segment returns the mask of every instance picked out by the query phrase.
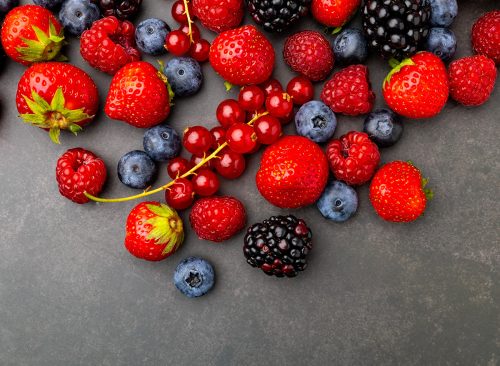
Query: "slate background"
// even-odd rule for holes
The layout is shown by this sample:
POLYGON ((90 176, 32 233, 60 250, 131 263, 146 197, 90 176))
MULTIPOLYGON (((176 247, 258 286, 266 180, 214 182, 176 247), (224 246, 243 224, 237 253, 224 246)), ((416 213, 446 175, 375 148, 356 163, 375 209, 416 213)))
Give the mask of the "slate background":
MULTIPOLYGON (((61 146, 52 145, 45 132, 19 122, 13 96, 24 67, 10 62, 0 76, 0 170, 1 174, 0 237, 0 365, 11 365, 328 365, 394 364, 417 365, 498 365, 500 361, 500 311, 499 168, 498 129, 500 101, 498 84, 489 102, 480 108, 466 109, 450 101, 441 115, 429 121, 406 121, 404 138, 398 145, 382 152, 382 162, 411 159, 429 179, 436 195, 423 218, 410 225, 388 224, 376 216, 368 201, 366 186, 359 189, 360 207, 357 216, 343 226, 324 220, 314 206, 293 212, 306 219, 314 231, 315 243, 308 270, 293 280, 269 278, 246 264, 241 251, 243 233, 221 245, 199 241, 188 228, 187 240, 177 254, 161 263, 151 264, 132 258, 123 247, 124 222, 134 203, 77 206, 59 196, 54 177, 55 160, 68 148, 79 146, 91 149, 106 161, 110 174, 104 196, 124 196, 135 192, 121 185, 114 173, 117 161, 125 152, 142 147, 142 131, 106 118, 103 113, 77 138, 63 133, 61 146), (188 255, 200 255, 210 260, 216 268, 217 283, 211 294, 196 300, 187 299, 174 288, 171 279, 176 264, 188 255)), ((168 122, 180 131, 190 124, 216 125, 215 108, 221 100, 237 93, 226 94, 222 82, 206 64, 204 90, 192 99, 178 101, 168 122)), ((253 182, 260 156, 251 156, 246 174, 236 182, 224 182, 220 193, 238 196, 246 205, 250 223, 262 220, 273 214, 287 213, 263 201, 253 182)), ((470 55, 469 33, 474 19, 498 6, 498 1, 459 1, 460 13, 453 27, 459 42, 457 57, 470 55)), ((92 74, 104 99, 111 78, 90 68, 80 57, 76 39, 65 50, 71 61, 92 74)), ((138 21, 154 15, 170 21, 170 0, 146 0, 138 21)), ((379 108, 384 105, 379 88, 389 68, 375 56, 370 57, 369 66, 379 108)), ((278 54, 275 75, 285 84, 292 75, 280 55, 285 36, 271 36, 278 54)), ((336 136, 353 129, 361 129, 363 118, 340 117, 336 136)), ((310 19, 301 22, 301 29, 322 29, 310 19)), ((359 15, 352 23, 359 25, 359 15)), ((164 173, 158 184, 167 179, 164 173)), ((317 98, 322 86, 317 85, 317 98)))

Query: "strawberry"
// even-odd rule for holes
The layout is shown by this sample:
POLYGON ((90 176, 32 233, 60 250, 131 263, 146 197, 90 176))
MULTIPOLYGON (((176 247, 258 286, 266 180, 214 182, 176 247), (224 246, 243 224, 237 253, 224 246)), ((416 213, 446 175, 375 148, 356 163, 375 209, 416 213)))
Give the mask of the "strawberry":
POLYGON ((260 167, 256 176, 257 188, 264 198, 274 205, 283 208, 297 208, 307 206, 313 203, 319 198, 325 187, 328 177, 328 162, 323 152, 319 146, 307 138, 299 136, 285 136, 266 149, 262 155, 260 167))
POLYGON ((312 14, 315 20, 328 27, 342 27, 354 14, 360 5, 361 0, 312 0, 311 9, 312 14))
POLYGON ((36 5, 24 5, 16 7, 9 12, 5 18, 1 32, 1 39, 3 47, 7 55, 15 61, 24 65, 29 65, 36 62, 48 61, 57 58, 63 44, 64 36, 63 28, 55 16, 48 10, 43 7, 36 5))
POLYGON ((285 61, 290 67, 294 71, 303 75, 312 81, 320 81, 325 79, 331 72, 334 66, 334 55, 329 41, 319 32, 306 30, 296 33, 286 39, 283 50, 283 56, 285 61))
POLYGON ((466 106, 477 106, 486 102, 489 98, 493 90, 495 84, 497 73, 494 61, 487 57, 482 55, 467 57, 452 62, 449 66, 450 94, 453 99, 466 106))
POLYGON ((329 161, 331 169, 337 179, 345 182, 350 185, 361 185, 369 181, 373 175, 380 161, 380 154, 377 145, 371 141, 368 135, 362 132, 352 131, 336 139, 332 140, 327 147, 327 157, 329 161))
POLYGON ((49 135, 53 142, 59 143, 60 129, 67 129, 76 135, 84 125, 92 121, 97 111, 99 100, 97 87, 89 75, 82 70, 67 63, 53 62, 35 64, 27 69, 22 76, 18 84, 16 99, 17 108, 21 118, 26 122, 49 131, 49 135))
POLYGON ((500 10, 495 10, 485 14, 474 23, 472 30, 472 45, 475 53, 484 55, 492 59, 497 65, 500 64, 500 10))
POLYGON ((204 27, 215 32, 222 32, 238 27, 242 21, 244 13, 244 4, 242 0, 193 0, 192 3, 194 15, 200 20, 204 27))
POLYGON ((82 34, 80 42, 80 52, 82 56, 92 67, 109 74, 113 75, 122 67, 128 63, 141 60, 140 52, 136 49, 135 38, 135 29, 132 23, 128 21, 120 22, 115 16, 110 16, 94 22, 91 28, 82 34))
POLYGON ((322 101, 330 107, 335 112, 354 116, 369 113, 373 108, 375 99, 375 95, 372 90, 368 75, 368 68, 363 65, 351 65, 334 74, 332 78, 324 86, 321 95, 322 101))
POLYGON ((377 214, 385 220, 392 222, 410 222, 415 220, 425 212, 428 197, 432 199, 432 193, 429 189, 425 189, 428 180, 422 178, 420 171, 410 163, 399 161, 394 161, 383 166, 375 175, 370 186, 369 198, 377 214))
POLYGON ((183 222, 175 210, 164 204, 157 202, 142 202, 133 208, 127 219, 126 226, 125 247, 133 256, 150 261, 159 261, 164 259, 175 253, 184 240, 184 233, 183 222))
POLYGON ((105 165, 103 161, 90 151, 80 148, 74 148, 67 151, 58 159, 56 167, 56 178, 61 195, 80 205, 90 201, 84 194, 86 192, 94 196, 100 193, 105 182, 107 174, 105 165))
POLYGON ((121 120, 133 126, 141 128, 148 128, 163 122, 168 116, 170 112, 170 98, 168 85, 162 75, 150 64, 146 62, 140 61, 127 64, 115 74, 112 80, 106 101, 105 112, 111 119, 121 120))
POLYGON ((420 52, 396 65, 394 67, 385 79, 383 85, 383 94, 386 102, 391 109, 398 114, 410 118, 430 118, 436 116, 443 108, 448 98, 449 91, 447 71, 444 64, 440 58, 432 53, 428 52, 420 52))
POLYGON ((242 203, 235 198, 226 196, 216 197, 218 196, 200 199, 194 204, 189 217, 191 226, 200 239, 216 242, 221 242, 227 240, 244 228, 246 221, 246 212, 242 203))
POLYGON ((264 35, 253 26, 249 25, 245 25, 237 29, 226 31, 218 35, 213 42, 210 49, 209 61, 215 71, 230 84, 238 85, 259 84, 267 80, 271 75, 274 68, 275 58, 274 48, 264 35))

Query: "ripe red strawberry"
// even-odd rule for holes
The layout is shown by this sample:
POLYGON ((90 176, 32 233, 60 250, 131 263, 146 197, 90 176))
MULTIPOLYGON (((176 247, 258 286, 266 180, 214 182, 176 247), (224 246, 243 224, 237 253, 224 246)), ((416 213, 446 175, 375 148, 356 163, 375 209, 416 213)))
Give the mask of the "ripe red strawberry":
POLYGON ((372 177, 380 161, 380 154, 377 145, 371 141, 366 133, 360 132, 352 131, 336 139, 332 140, 327 147, 327 155, 331 169, 337 179, 345 182, 350 185, 361 185, 369 181, 372 177))
POLYGON ((218 35, 211 45, 209 59, 213 68, 223 79, 232 84, 237 85, 260 84, 267 80, 271 75, 274 68, 275 56, 273 47, 264 35, 253 26, 249 25, 245 25, 237 29, 226 31, 218 35))
POLYGON ((474 23, 472 30, 472 45, 475 52, 486 56, 492 59, 497 65, 500 64, 500 10, 495 10, 485 14, 474 23))
POLYGON ((110 16, 94 22, 91 28, 82 34, 80 42, 80 52, 83 58, 93 67, 99 70, 107 73, 113 75, 121 68, 128 63, 141 60, 140 52, 136 49, 135 38, 135 30, 134 26, 131 22, 127 21, 120 22, 116 17, 110 16))
POLYGON ((315 19, 322 24, 328 27, 342 27, 354 14, 360 5, 361 0, 312 0, 311 9, 312 14, 315 19))
POLYGON ((383 85, 383 94, 386 102, 391 109, 398 114, 410 118, 430 118, 436 116, 442 109, 446 103, 449 94, 448 77, 445 65, 439 57, 429 52, 420 52, 410 58, 404 60, 399 64, 395 66, 385 79, 383 85))
POLYGON ((494 61, 487 57, 482 55, 467 57, 452 62, 449 67, 450 94, 453 99, 466 106, 477 106, 486 102, 489 98, 493 90, 495 84, 497 73, 494 61))
POLYGON ((106 168, 104 162, 90 151, 80 148, 74 148, 67 151, 58 159, 56 169, 56 178, 59 188, 60 194, 76 203, 81 204, 89 202, 89 199, 83 194, 86 192, 95 196, 100 193, 105 182, 107 175, 106 168))
POLYGON ((323 152, 319 146, 307 138, 299 136, 285 136, 265 150, 261 160, 260 168, 256 176, 257 188, 264 198, 274 205, 283 208, 297 208, 307 206, 313 203, 319 198, 325 187, 328 177, 328 162, 323 152))
POLYGON ((321 99, 335 112, 354 116, 369 113, 373 108, 375 99, 375 95, 371 88, 371 84, 369 78, 368 68, 363 65, 351 65, 334 74, 332 78, 325 84, 321 94, 321 99))
POLYGON ((170 97, 168 87, 159 72, 150 64, 142 61, 127 64, 115 74, 112 80, 106 101, 105 112, 110 118, 123 121, 133 126, 141 128, 148 128, 163 122, 168 116, 170 112, 170 97))
POLYGON ((157 202, 142 202, 132 209, 127 219, 126 226, 125 246, 128 251, 136 257, 150 261, 159 261, 164 259, 175 253, 184 240, 184 233, 183 222, 175 210, 164 204, 157 202))
POLYGON ((241 24, 244 13, 244 4, 242 0, 193 0, 192 3, 194 15, 200 20, 204 27, 218 33, 235 28, 241 24))
POLYGON ((97 87, 88 74, 75 66, 66 63, 56 62, 34 64, 25 71, 18 84, 16 99, 17 108, 21 118, 26 122, 49 131, 49 135, 53 142, 59 143, 60 129, 67 129, 76 135, 84 125, 93 120, 98 108, 99 100, 97 87))
POLYGON ((305 76, 312 81, 320 81, 325 79, 331 72, 334 66, 334 55, 330 44, 326 38, 319 32, 306 30, 299 32, 287 38, 284 45, 283 54, 285 62, 289 65, 292 70, 305 76))
POLYGON ((25 5, 16 7, 9 12, 4 20, 1 32, 1 41, 6 54, 15 61, 24 65, 29 65, 36 62, 48 61, 54 59, 58 56, 63 44, 64 36, 63 28, 55 16, 48 10, 43 7, 35 5, 25 5))
POLYGON ((425 189, 428 180, 422 178, 420 171, 410 163, 399 161, 394 161, 383 166, 375 175, 370 186, 369 198, 377 214, 385 220, 393 222, 410 222, 415 220, 422 215, 425 210, 428 198, 432 198, 432 193, 429 189, 425 189))
POLYGON ((194 204, 189 217, 191 226, 200 239, 216 242, 221 242, 229 239, 245 227, 246 219, 246 212, 242 203, 234 197, 219 196, 203 198, 199 200, 194 204))

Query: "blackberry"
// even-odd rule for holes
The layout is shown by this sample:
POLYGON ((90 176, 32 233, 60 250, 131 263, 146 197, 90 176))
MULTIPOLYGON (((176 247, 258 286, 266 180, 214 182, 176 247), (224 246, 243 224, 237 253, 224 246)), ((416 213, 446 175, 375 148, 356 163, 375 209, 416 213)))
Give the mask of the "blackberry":
POLYGON ((110 16, 114 16, 121 20, 131 19, 139 12, 142 0, 93 0, 99 7, 104 17, 110 16))
POLYGON ((416 53, 424 44, 429 32, 431 8, 427 0, 365 0, 362 13, 363 21, 363 28, 369 44, 370 48, 379 52, 381 56, 387 59, 394 58, 400 60, 416 53))
POLYGON ((273 32, 282 32, 298 21, 302 17, 308 13, 311 0, 246 0, 248 10, 255 22, 263 27, 266 31, 273 32))
POLYGON ((247 231, 244 241, 243 251, 248 263, 252 266, 262 269, 268 275, 273 275, 279 277, 295 277, 299 271, 303 271, 307 266, 306 258, 308 253, 312 248, 312 233, 303 220, 297 218, 292 215, 286 216, 274 216, 262 222, 252 225, 247 231))

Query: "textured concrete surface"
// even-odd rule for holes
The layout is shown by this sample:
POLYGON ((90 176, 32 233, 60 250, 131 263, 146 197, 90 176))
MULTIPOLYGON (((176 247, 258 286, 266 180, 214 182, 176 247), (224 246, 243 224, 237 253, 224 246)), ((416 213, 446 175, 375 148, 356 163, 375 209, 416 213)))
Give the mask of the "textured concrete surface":
MULTIPOLYGON (((366 186, 358 189, 361 206, 356 217, 342 226, 324 220, 314 206, 293 213, 306 219, 314 231, 315 243, 308 270, 293 280, 269 278, 246 264, 242 254, 242 233, 229 242, 218 245, 200 241, 189 231, 183 248, 173 257, 157 265, 136 260, 123 248, 124 222, 134 203, 77 206, 59 196, 54 177, 55 161, 64 150, 77 146, 89 148, 104 158, 111 173, 104 194, 111 197, 135 193, 120 184, 114 172, 119 156, 130 150, 142 147, 142 131, 108 119, 103 114, 77 138, 64 133, 61 146, 52 145, 45 132, 23 124, 17 117, 13 93, 24 68, 11 62, 1 74, 0 167, 1 176, 0 235, 0 365, 12 365, 286 365, 500 365, 500 327, 499 152, 500 89, 498 85, 490 101, 480 108, 466 109, 450 101, 441 115, 429 121, 406 121, 404 138, 396 147, 383 151, 382 160, 410 159, 421 168, 436 193, 424 217, 411 225, 396 225, 383 222, 375 214, 368 201, 366 186), (187 255, 201 255, 214 263, 218 284, 208 296, 195 300, 187 299, 174 288, 171 279, 176 264, 187 255)), ((226 96, 221 80, 205 65, 206 85, 200 94, 188 100, 178 100, 169 122, 180 131, 191 124, 215 125, 215 107, 226 96)), ((237 182, 223 182, 221 193, 235 195, 246 204, 251 223, 285 211, 270 206, 258 194, 253 179, 260 157, 251 156, 249 170, 237 182)), ((473 20, 486 11, 499 6, 497 0, 460 2, 461 11, 453 27, 459 40, 458 57, 470 54, 469 33, 473 20)), ((76 39, 65 49, 71 60, 93 75, 104 98, 110 78, 92 69, 80 58, 76 39)), ((384 106, 379 87, 389 68, 373 55, 369 63, 378 106, 384 106)), ((170 19, 170 0, 148 0, 139 19, 154 16, 170 19)), ((362 118, 340 117, 337 135, 362 126, 362 118)), ((284 83, 292 76, 279 56, 275 75, 284 83)), ((322 29, 310 20, 300 23, 303 28, 322 29)), ((272 37, 279 55, 284 37, 272 37)), ((167 179, 164 173, 158 183, 167 179)))

